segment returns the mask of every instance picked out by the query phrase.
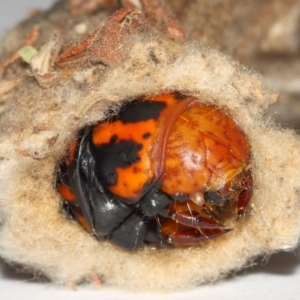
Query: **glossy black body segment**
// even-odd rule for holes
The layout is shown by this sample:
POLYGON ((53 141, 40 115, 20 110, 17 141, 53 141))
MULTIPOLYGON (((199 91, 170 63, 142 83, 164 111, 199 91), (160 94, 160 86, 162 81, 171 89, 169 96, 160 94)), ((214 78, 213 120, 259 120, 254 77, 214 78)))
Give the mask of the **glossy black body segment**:
POLYGON ((121 122, 125 124, 128 123, 137 123, 143 121, 145 121, 151 119, 157 119, 162 110, 166 107, 166 103, 162 102, 156 102, 136 100, 134 100, 123 104, 117 116, 113 118, 112 117, 112 121, 118 120, 123 121, 121 122))

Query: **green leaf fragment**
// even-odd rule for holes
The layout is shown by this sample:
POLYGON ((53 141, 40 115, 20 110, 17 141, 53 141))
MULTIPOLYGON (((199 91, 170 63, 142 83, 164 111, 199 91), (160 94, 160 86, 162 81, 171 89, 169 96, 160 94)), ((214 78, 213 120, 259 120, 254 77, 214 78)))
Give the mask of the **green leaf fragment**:
POLYGON ((4 106, 0 106, 0 117, 1 115, 2 114, 6 111, 7 107, 3 105, 4 106))
POLYGON ((36 56, 38 52, 34 47, 30 46, 26 46, 26 47, 21 48, 18 52, 20 56, 26 63, 30 63, 30 62, 34 56, 36 56))

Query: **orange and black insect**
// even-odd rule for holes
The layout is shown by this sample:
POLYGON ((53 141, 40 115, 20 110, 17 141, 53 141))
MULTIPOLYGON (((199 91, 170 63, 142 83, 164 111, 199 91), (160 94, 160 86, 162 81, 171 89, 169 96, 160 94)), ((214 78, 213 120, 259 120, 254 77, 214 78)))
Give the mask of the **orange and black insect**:
POLYGON ((243 216, 252 196, 252 184, 250 146, 245 135, 232 119, 215 107, 201 104, 197 98, 183 95, 178 92, 150 97, 141 97, 123 104, 118 115, 92 126, 85 127, 81 130, 78 138, 69 149, 67 157, 60 164, 57 187, 69 215, 75 217, 86 229, 100 239, 105 239, 125 249, 136 249, 142 244, 157 244, 179 246, 195 245, 224 234, 229 230, 221 222, 223 212, 227 206, 233 207, 238 219, 243 216))

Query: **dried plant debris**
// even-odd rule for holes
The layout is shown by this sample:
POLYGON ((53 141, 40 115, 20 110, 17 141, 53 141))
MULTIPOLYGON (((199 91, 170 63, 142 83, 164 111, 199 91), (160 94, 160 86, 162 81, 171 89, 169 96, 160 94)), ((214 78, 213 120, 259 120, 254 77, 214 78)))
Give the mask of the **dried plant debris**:
MULTIPOLYGON (((133 290, 171 291, 186 289, 202 283, 215 281, 246 266, 259 255, 268 255, 283 250, 287 251, 295 248, 299 239, 300 139, 293 130, 280 128, 274 125, 265 114, 266 109, 277 100, 278 95, 265 86, 259 74, 241 65, 237 61, 215 49, 189 39, 197 34, 198 25, 192 30, 194 10, 197 3, 206 10, 217 5, 188 1, 185 10, 179 13, 184 1, 174 2, 174 12, 170 11, 172 2, 148 1, 116 1, 112 7, 105 1, 60 1, 49 11, 34 16, 11 31, 3 40, 1 56, 2 76, 0 83, 0 221, 0 256, 9 263, 21 265, 29 272, 38 271, 56 283, 74 286, 85 281, 133 290), (115 197, 117 192, 109 190, 116 180, 113 174, 108 176, 108 184, 98 180, 86 166, 98 161, 97 155, 87 152, 94 146, 101 152, 106 145, 101 136, 100 143, 82 135, 89 128, 99 128, 108 120, 112 126, 117 123, 119 111, 143 98, 145 103, 157 101, 162 94, 166 103, 175 99, 174 105, 166 105, 160 118, 156 119, 160 126, 153 127, 153 150, 149 150, 158 161, 154 169, 156 187, 150 202, 134 204, 139 212, 151 214, 160 233, 167 233, 166 243, 143 243, 129 251, 112 244, 108 236, 95 238, 95 210, 89 213, 94 199, 86 198, 79 214, 71 192, 89 183, 102 195, 101 202, 107 195, 115 197), (226 162, 228 146, 235 149, 230 154, 239 157, 240 149, 244 149, 241 159, 236 159, 231 173, 223 165, 213 178, 217 158, 212 154, 206 171, 205 188, 192 193, 178 191, 175 203, 167 183, 162 196, 160 176, 171 165, 172 156, 167 147, 176 145, 172 151, 176 153, 196 135, 183 133, 192 109, 209 108, 216 114, 224 116, 218 120, 209 117, 195 132, 201 138, 205 123, 209 125, 208 134, 215 125, 219 134, 203 138, 210 149, 223 149, 222 162, 226 162), (80 176, 87 176, 80 184, 72 183, 71 190, 62 192, 59 187, 59 180, 67 186, 77 175, 73 168, 84 162, 80 167, 80 176), (29 40, 31 47, 38 51, 25 60, 19 59, 20 51, 29 40), (222 128, 232 128, 241 145, 237 146, 230 139, 231 134, 219 128, 225 118, 231 125, 222 128), (156 216, 154 198, 166 203, 156 216), (74 176, 59 177, 63 173, 64 163, 74 176), (86 138, 89 144, 82 143, 81 153, 74 142, 86 138), (28 32, 34 32, 38 28, 36 39, 26 39, 28 32), (191 240, 187 236, 191 235, 202 240, 191 246, 191 240), (209 239, 216 231, 223 233, 217 239, 209 239), (190 246, 183 246, 186 240, 190 246)), ((188 174, 200 157, 180 154, 189 167, 188 174)), ((117 157, 134 159, 135 150, 142 150, 134 144, 132 149, 117 157)), ((213 36, 207 29, 199 33, 204 42, 213 36)), ((151 135, 141 130, 144 143, 151 135)), ((118 204, 126 210, 124 199, 117 199, 118 204)), ((118 146, 117 137, 112 136, 111 145, 118 146)), ((220 44, 210 45, 220 49, 225 45, 220 44)), ((204 120, 198 117, 190 125, 204 120)), ((295 2, 287 1, 287 7, 295 2)))
POLYGON ((23 45, 16 51, 11 54, 4 62, 0 64, 0 79, 3 75, 3 73, 7 67, 14 63, 21 55, 20 54, 20 50, 25 48, 26 47, 31 46, 34 44, 38 37, 38 30, 36 26, 34 26, 30 32, 28 36, 23 43, 23 45))

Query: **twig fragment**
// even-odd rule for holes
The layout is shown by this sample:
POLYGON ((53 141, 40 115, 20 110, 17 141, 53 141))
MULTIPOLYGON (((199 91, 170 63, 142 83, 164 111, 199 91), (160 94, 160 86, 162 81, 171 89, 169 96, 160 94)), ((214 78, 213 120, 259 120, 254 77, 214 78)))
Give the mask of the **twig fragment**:
POLYGON ((38 38, 39 35, 37 26, 34 26, 30 32, 20 48, 9 56, 1 65, 0 63, 0 80, 2 77, 4 72, 7 68, 8 67, 16 61, 20 56, 19 50, 24 47, 31 46, 35 43, 38 38))
POLYGON ((53 67, 56 60, 59 52, 61 48, 61 43, 62 43, 61 39, 54 35, 52 35, 50 39, 40 50, 37 55, 33 57, 30 63, 31 68, 34 75, 37 80, 41 86, 45 88, 49 87, 53 85, 57 79, 57 75, 55 71, 53 71, 53 67))

